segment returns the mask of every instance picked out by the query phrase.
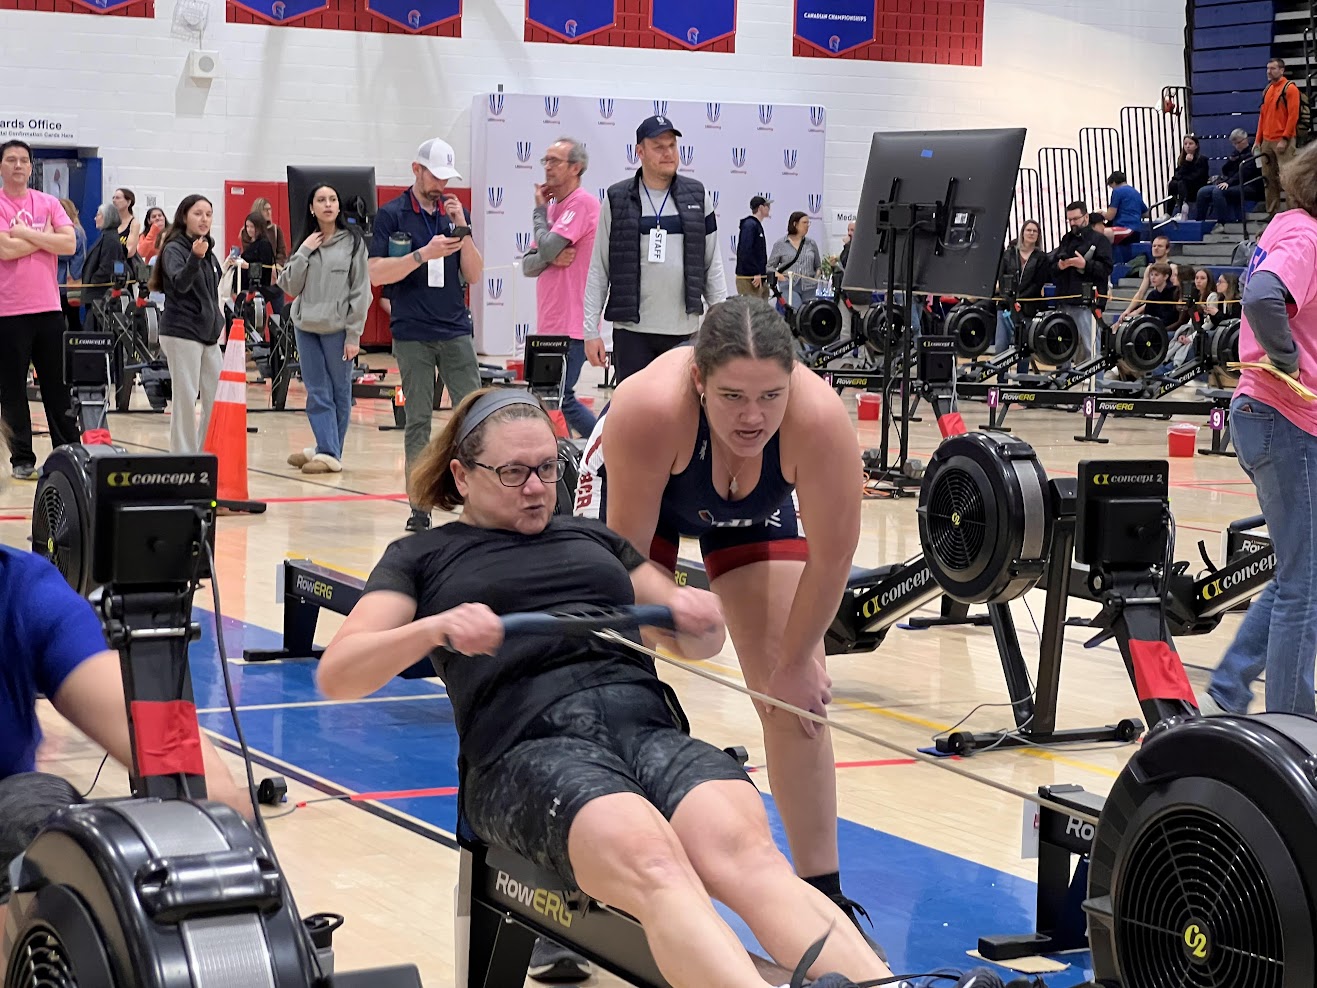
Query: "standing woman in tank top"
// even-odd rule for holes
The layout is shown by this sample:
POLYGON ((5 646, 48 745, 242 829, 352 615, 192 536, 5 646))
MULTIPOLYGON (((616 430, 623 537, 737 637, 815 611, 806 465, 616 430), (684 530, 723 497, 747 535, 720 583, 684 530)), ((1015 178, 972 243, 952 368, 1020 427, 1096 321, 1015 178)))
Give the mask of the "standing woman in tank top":
MULTIPOLYGON (((657 564, 674 570, 680 537, 698 537, 711 587, 722 602, 728 628, 748 687, 824 717, 832 685, 825 667, 824 637, 844 595, 860 531, 862 463, 854 427, 842 400, 822 378, 798 362, 793 334, 771 302, 743 295, 710 307, 691 345, 670 350, 619 385, 587 443, 577 487, 575 514, 599 517, 657 564)), ((829 730, 778 709, 755 704, 763 730, 769 778, 798 875, 831 898, 853 919, 864 910, 842 893, 838 864, 836 771, 829 730)))
POLYGON ((118 239, 123 246, 126 256, 131 259, 137 256, 139 239, 141 232, 140 222, 133 214, 136 198, 132 190, 124 188, 116 188, 111 200, 119 214, 120 221, 117 231, 118 239))

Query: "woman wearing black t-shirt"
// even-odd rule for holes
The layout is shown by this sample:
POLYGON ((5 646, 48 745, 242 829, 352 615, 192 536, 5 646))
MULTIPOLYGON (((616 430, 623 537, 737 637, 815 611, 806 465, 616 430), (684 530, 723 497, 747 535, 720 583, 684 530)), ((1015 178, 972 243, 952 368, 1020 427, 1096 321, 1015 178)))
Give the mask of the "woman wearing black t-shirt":
POLYGON ((832 930, 813 972, 817 988, 839 988, 891 973, 830 898, 799 879, 773 841, 759 792, 730 755, 693 738, 675 695, 659 678, 649 657, 606 640, 527 635, 504 641, 499 614, 586 605, 660 604, 673 610, 676 649, 689 658, 710 658, 722 648, 726 629, 716 595, 675 585, 668 573, 648 562, 626 541, 595 520, 553 515, 560 468, 554 432, 542 405, 523 391, 484 389, 465 399, 413 470, 411 497, 424 510, 464 506, 461 520, 392 543, 318 667, 317 684, 330 699, 361 698, 428 655, 447 687, 460 740, 461 813, 482 840, 517 851, 641 922, 659 971, 676 988, 708 985, 712 971, 721 985, 763 988, 763 981, 734 933, 713 908, 710 895, 740 914, 775 961, 791 969, 813 942, 832 930))

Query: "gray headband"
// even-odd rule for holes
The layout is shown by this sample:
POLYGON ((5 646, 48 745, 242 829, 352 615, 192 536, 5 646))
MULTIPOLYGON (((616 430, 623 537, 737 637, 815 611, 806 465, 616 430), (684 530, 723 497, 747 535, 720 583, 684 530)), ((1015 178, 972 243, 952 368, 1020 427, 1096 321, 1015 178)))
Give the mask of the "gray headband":
POLYGON ((530 405, 543 412, 543 406, 539 400, 524 390, 516 388, 505 388, 484 395, 475 402, 467 414, 457 439, 458 446, 493 413, 512 405, 522 404, 530 405))

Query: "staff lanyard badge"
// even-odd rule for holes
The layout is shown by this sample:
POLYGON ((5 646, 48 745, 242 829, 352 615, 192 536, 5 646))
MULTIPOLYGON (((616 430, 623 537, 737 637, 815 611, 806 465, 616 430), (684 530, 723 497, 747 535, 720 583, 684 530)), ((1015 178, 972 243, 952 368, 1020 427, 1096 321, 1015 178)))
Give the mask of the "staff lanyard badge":
POLYGON ((648 250, 648 261, 654 263, 664 263, 666 250, 666 232, 660 227, 656 227, 650 232, 648 250))
MULTIPOLYGON (((445 288, 445 274, 446 258, 438 258, 427 261, 427 282, 429 288, 445 288)), ((428 233, 433 237, 438 235, 443 225, 437 209, 434 219, 434 226, 431 228, 430 217, 421 209, 421 214, 428 233)))
MULTIPOLYGON (((655 218, 656 226, 650 231, 647 255, 647 261, 651 263, 664 263, 666 255, 666 231, 662 228, 661 223, 664 209, 671 193, 670 187, 663 200, 655 211, 655 218)), ((652 209, 654 208, 652 198, 646 186, 645 193, 652 209)))

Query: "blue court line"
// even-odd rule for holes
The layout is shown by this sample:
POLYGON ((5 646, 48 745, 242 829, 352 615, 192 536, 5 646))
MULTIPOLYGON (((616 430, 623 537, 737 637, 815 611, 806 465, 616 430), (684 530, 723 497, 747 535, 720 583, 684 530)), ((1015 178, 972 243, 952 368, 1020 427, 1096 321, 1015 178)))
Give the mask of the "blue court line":
MULTIPOLYGON (((284 706, 322 699, 314 689, 314 661, 286 661, 268 664, 230 663, 230 673, 240 706, 270 705, 239 714, 248 744, 269 767, 329 795, 456 786, 457 735, 448 703, 374 703, 353 701, 313 706, 284 706)), ((895 971, 915 972, 974 965, 964 952, 976 946, 979 935, 1030 932, 1034 927, 1035 883, 844 819, 839 821, 839 844, 845 892, 869 910, 876 939, 885 946, 895 971)), ((456 821, 456 796, 439 796, 352 805, 451 847, 456 821)), ((211 613, 197 609, 203 637, 191 647, 193 680, 199 708, 226 707, 211 613)), ((276 648, 282 640, 278 633, 237 620, 224 619, 225 645, 231 659, 241 655, 243 648, 276 648)), ((438 680, 393 680, 377 695, 436 700, 445 692, 438 680)), ((1051 988, 1069 988, 1092 978, 1088 953, 1065 955, 1069 970, 1045 978, 1051 988)), ((201 725, 218 736, 222 747, 236 752, 236 735, 227 711, 200 714, 201 725)), ((785 850, 788 845, 773 800, 763 797, 776 843, 785 850)), ((740 919, 720 909, 744 942, 753 947, 754 939, 740 919)), ((976 821, 967 816, 963 826, 972 831, 976 821)))

